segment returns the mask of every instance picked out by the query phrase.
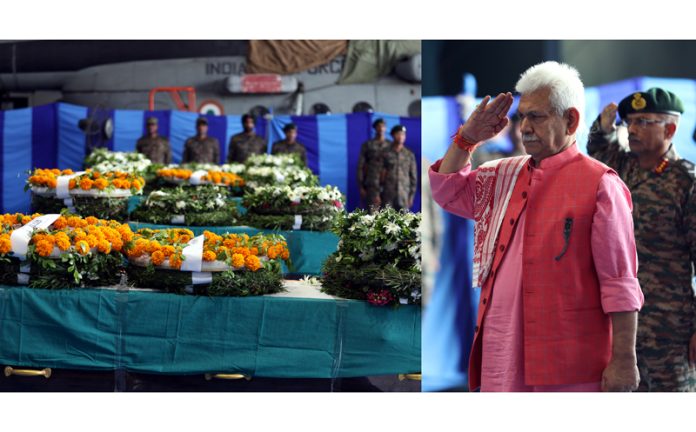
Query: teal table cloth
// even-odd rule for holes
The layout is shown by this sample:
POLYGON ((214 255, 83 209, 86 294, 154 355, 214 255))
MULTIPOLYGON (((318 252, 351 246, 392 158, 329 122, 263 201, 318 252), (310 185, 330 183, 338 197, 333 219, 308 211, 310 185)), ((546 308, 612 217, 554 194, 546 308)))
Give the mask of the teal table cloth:
MULTIPOLYGON (((334 233, 328 232, 302 231, 279 231, 265 230, 249 227, 196 227, 186 226, 197 236, 207 230, 217 234, 232 233, 245 233, 251 236, 261 232, 267 234, 280 234, 286 238, 293 267, 289 269, 283 268, 286 275, 321 275, 321 270, 324 262, 328 256, 337 250, 339 239, 334 233)), ((178 228, 183 226, 149 224, 136 222, 130 222, 131 229, 135 230, 143 228, 157 229, 178 228)))
POLYGON ((376 307, 360 301, 275 297, 204 297, 131 290, 119 291, 112 289, 45 290, 21 287, 0 286, 0 364, 21 367, 103 370, 121 370, 158 374, 239 373, 259 377, 284 378, 336 378, 420 372, 421 368, 421 308, 411 305, 403 305, 397 309, 376 307))

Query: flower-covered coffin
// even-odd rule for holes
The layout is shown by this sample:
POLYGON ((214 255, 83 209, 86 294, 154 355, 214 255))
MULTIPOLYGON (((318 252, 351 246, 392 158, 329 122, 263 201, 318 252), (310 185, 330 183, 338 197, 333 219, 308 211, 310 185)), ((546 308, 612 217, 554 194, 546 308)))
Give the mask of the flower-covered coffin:
POLYGON ((79 172, 72 172, 72 170, 42 169, 35 169, 28 178, 25 189, 30 189, 32 193, 32 208, 38 213, 57 213, 66 208, 72 213, 76 213, 85 216, 93 216, 106 219, 127 219, 127 199, 132 195, 141 194, 146 181, 136 174, 119 171, 104 172, 92 169, 79 172))
POLYGON ((282 186, 265 186, 246 193, 243 202, 247 212, 243 219, 247 225, 259 228, 287 230, 302 230, 325 231, 331 229, 337 215, 344 211, 344 198, 339 189, 333 186, 319 187, 312 187, 300 186, 296 187, 282 186))
POLYGON ((403 303, 420 304, 421 294, 420 215, 388 208, 371 215, 361 210, 348 214, 340 215, 334 231, 340 238, 338 250, 328 258, 324 265, 323 290, 329 294, 352 299, 366 300, 375 305, 387 305, 403 303))
POLYGON ((208 185, 194 187, 181 186, 176 188, 166 189, 151 192, 148 196, 133 212, 130 216, 131 220, 156 224, 168 224, 194 226, 232 226, 236 224, 239 215, 236 204, 232 202, 229 190, 223 187, 208 185))
POLYGON ((2 229, 0 233, 0 264, 1 283, 27 285, 38 288, 68 288, 84 286, 102 286, 118 284, 120 280, 123 258, 121 251, 126 243, 132 239, 133 233, 127 225, 92 217, 83 218, 76 216, 52 214, 38 215, 7 214, 2 216, 2 229))
POLYGON ((136 286, 166 290, 171 292, 234 296, 260 295, 282 291, 282 262, 289 262, 289 251, 283 236, 257 234, 251 237, 246 234, 232 234, 218 235, 209 231, 196 238, 189 229, 176 229, 158 230, 142 229, 137 232, 133 240, 126 247, 126 253, 130 264, 128 268, 129 282, 136 286))

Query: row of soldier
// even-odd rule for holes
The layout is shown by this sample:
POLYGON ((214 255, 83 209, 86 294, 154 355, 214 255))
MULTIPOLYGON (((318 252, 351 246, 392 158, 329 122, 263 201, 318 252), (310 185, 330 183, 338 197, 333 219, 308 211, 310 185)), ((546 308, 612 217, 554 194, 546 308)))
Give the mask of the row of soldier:
MULTIPOLYGON (((386 138, 386 125, 383 119, 377 119, 373 124, 375 137, 365 142, 361 149, 357 175, 361 198, 364 206, 373 209, 388 206, 398 209, 407 209, 412 207, 418 183, 415 155, 405 146, 406 136, 406 128, 400 124, 391 129, 392 142, 386 138)), ((196 122, 196 135, 186 140, 182 159, 182 163, 219 163, 220 141, 208 135, 208 120, 204 117, 199 117, 196 122)), ((250 155, 266 153, 267 143, 265 139, 255 133, 255 118, 247 113, 242 118, 243 131, 231 137, 228 148, 227 163, 244 163, 250 155)), ((147 119, 147 133, 137 141, 136 150, 149 158, 153 163, 170 164, 172 159, 171 147, 168 139, 158 134, 158 121, 154 116, 147 119)), ((282 154, 297 153, 305 165, 307 164, 307 152, 305 146, 296 140, 298 133, 296 124, 291 123, 284 126, 285 139, 275 142, 272 147, 271 154, 282 154)))
MULTIPOLYGON (((219 163, 220 144, 217 138, 208 135, 208 120, 204 117, 199 117, 196 121, 196 135, 187 139, 185 143, 182 159, 182 163, 208 163, 215 164, 219 163)), ((253 116, 246 114, 241 118, 244 131, 231 137, 229 145, 227 163, 243 163, 252 154, 266 154, 266 140, 255 133, 255 121, 253 116)), ((170 164, 172 159, 171 147, 168 139, 158 134, 158 118, 150 117, 146 121, 147 133, 137 141, 136 151, 145 155, 154 163, 170 164)), ((297 141, 297 128, 295 124, 289 123, 283 128, 286 138, 273 143, 271 154, 297 153, 306 166, 306 147, 297 141)))

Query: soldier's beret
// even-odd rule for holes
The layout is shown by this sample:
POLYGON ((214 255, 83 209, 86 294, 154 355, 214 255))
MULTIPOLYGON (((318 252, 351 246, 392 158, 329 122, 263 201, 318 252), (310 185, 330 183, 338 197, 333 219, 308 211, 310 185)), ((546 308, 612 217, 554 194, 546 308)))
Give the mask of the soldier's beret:
POLYGON ((157 125, 158 123, 158 119, 155 117, 149 117, 146 122, 147 125, 152 125, 150 124, 157 125))
POLYGON ((297 126, 293 123, 288 123, 283 127, 283 131, 287 133, 288 131, 292 130, 296 130, 297 128, 297 126))
POLYGON ((208 125, 208 121, 206 117, 199 117, 196 121, 196 125, 208 125))
POLYGON ((372 127, 375 128, 380 124, 385 124, 385 123, 384 119, 380 118, 378 118, 372 123, 372 127))
POLYGON ((391 129, 391 133, 392 135, 398 132, 406 132, 406 127, 402 125, 396 125, 391 129))
POLYGON ((618 110, 620 118, 626 118, 627 114, 640 113, 654 113, 673 114, 678 115, 684 112, 683 104, 677 95, 669 91, 658 88, 652 88, 644 92, 635 92, 625 98, 619 103, 618 110))

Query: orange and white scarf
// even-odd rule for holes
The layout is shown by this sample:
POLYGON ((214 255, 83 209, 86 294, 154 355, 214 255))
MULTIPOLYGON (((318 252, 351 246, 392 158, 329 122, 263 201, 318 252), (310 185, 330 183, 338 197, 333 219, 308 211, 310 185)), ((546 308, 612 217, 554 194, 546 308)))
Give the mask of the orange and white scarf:
POLYGON ((475 197, 474 218, 475 222, 474 239, 474 259, 473 271, 475 286, 482 287, 490 271, 495 253, 496 240, 519 173, 531 156, 519 156, 491 161, 480 166, 477 171, 475 197))

